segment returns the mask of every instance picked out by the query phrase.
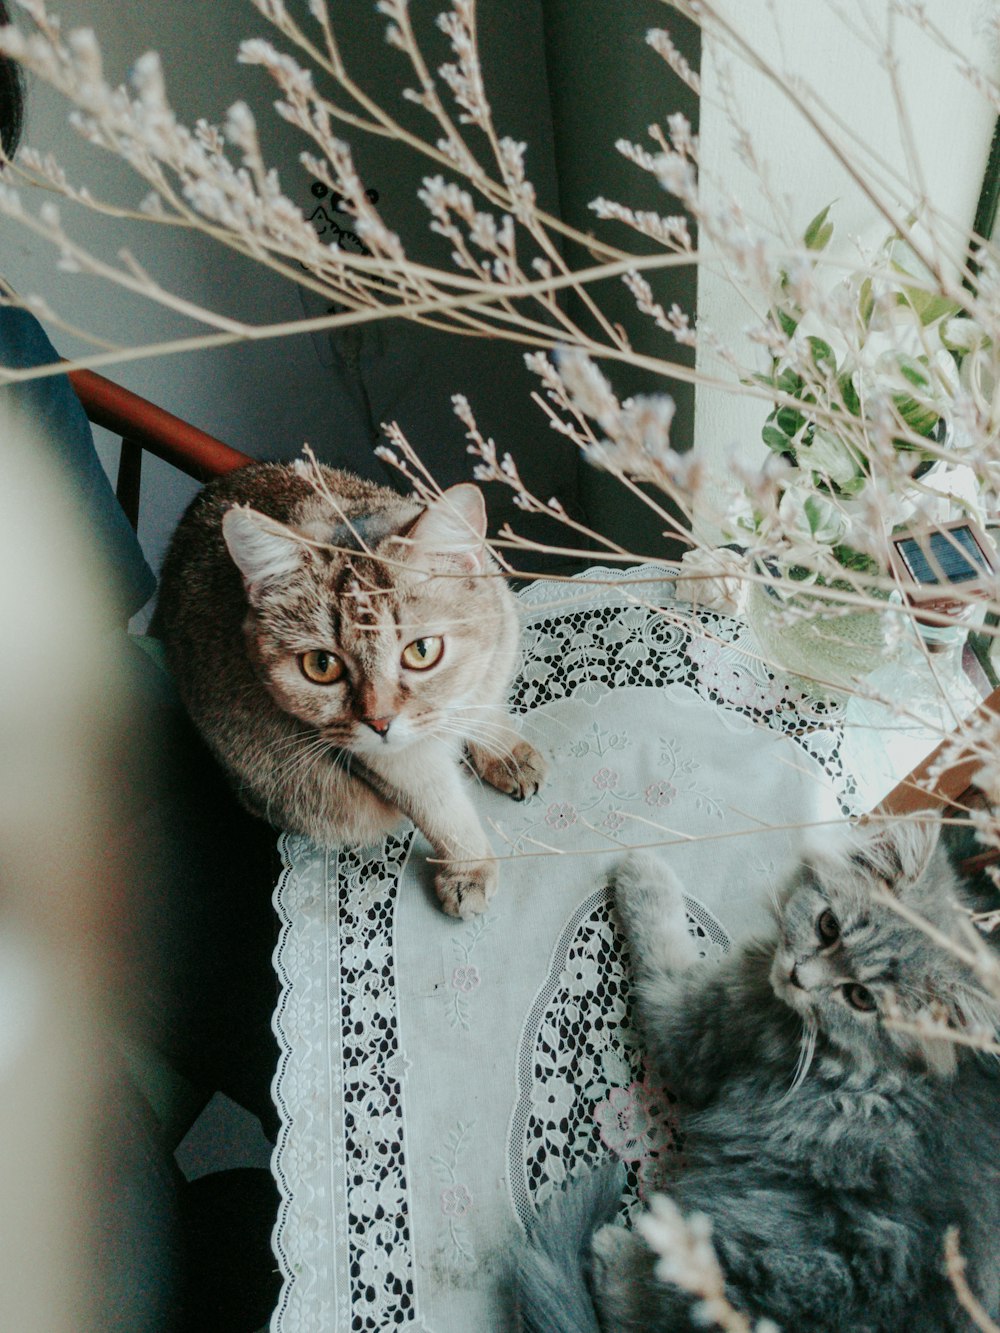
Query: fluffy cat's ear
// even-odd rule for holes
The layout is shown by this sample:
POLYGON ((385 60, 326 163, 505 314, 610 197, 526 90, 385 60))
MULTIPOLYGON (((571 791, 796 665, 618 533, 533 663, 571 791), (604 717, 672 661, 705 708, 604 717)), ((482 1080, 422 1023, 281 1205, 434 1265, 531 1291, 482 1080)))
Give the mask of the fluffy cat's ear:
POLYGON ((234 506, 225 513, 222 520, 223 536, 231 557, 240 570, 248 591, 264 581, 286 577, 300 569, 303 559, 303 545, 294 532, 277 521, 246 506, 234 506))
POLYGON ((485 540, 487 521, 484 501, 480 490, 469 482, 450 487, 420 515, 406 535, 411 548, 410 562, 426 570, 452 568, 471 573, 483 573, 487 566, 485 540))
POLYGON ((915 1015, 918 1028, 927 1023, 926 1029, 912 1036, 929 1067, 944 1075, 953 1073, 957 1065, 958 1047, 953 1035, 991 1046, 996 1042, 1000 1025, 1000 1004, 954 961, 949 959, 947 968, 942 968, 939 961, 935 972, 924 977, 922 989, 928 1003, 915 1015))
POLYGON ((853 853, 852 859, 884 882, 891 892, 898 893, 919 881, 924 874, 937 846, 941 828, 940 820, 931 815, 922 819, 901 821, 876 828, 853 853))

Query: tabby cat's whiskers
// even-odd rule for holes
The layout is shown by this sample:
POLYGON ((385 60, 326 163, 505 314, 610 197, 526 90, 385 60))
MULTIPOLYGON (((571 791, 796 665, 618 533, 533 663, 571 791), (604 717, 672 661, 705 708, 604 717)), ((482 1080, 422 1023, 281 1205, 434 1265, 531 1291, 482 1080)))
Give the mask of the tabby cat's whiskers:
POLYGON ((172 672, 193 719, 228 772, 244 805, 286 831, 302 833, 324 846, 370 846, 408 817, 426 836, 434 852, 434 887, 444 910, 463 919, 485 910, 499 878, 491 849, 460 768, 465 744, 477 774, 509 795, 538 784, 545 767, 542 757, 505 722, 503 703, 517 660, 518 617, 512 591, 499 579, 473 576, 500 572, 485 546, 487 522, 482 494, 464 482, 433 498, 399 496, 395 491, 315 463, 307 474, 293 464, 254 463, 206 486, 193 501, 174 536, 164 562, 157 615, 172 672))

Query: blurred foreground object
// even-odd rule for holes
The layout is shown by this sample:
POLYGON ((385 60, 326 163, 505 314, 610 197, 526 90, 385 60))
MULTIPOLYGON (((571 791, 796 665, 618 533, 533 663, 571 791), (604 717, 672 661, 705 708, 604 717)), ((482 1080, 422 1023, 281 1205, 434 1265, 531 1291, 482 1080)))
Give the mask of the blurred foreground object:
POLYGON ((111 613, 97 590, 103 585, 72 501, 46 459, 46 444, 30 435, 5 401, 0 406, 0 757, 0 1165, 4 1186, 0 1199, 0 1328, 25 1333, 53 1333, 100 1326, 94 1240, 97 1206, 95 1113, 102 1097, 103 995, 110 955, 106 926, 118 877, 109 850, 115 779, 108 766, 108 708, 123 725, 124 700, 110 686, 102 634, 111 613))

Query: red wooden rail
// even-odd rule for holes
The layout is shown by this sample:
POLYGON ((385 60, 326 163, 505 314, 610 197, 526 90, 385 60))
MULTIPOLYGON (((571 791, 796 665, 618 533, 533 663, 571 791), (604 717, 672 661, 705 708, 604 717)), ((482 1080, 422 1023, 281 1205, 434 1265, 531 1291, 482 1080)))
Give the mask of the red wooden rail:
POLYGON ((137 526, 142 452, 146 450, 198 480, 205 481, 237 469, 253 461, 251 457, 229 446, 180 418, 94 372, 86 370, 69 371, 69 377, 90 421, 122 436, 122 445, 117 482, 117 496, 133 527, 137 526))
MULTIPOLYGON (((952 803, 961 804, 967 799, 974 773, 983 766, 980 758, 964 759, 939 772, 935 771, 948 742, 943 742, 922 761, 883 799, 878 808, 879 812, 891 814, 909 814, 933 807, 946 807, 952 803)), ((1000 689, 995 689, 979 706, 970 721, 978 721, 1000 712, 1000 689)))
MULTIPOLYGON (((254 460, 163 409, 90 370, 69 371, 69 378, 91 421, 123 437, 117 484, 117 495, 134 528, 137 524, 142 450, 146 450, 198 480, 205 481, 245 466, 254 460)), ((904 814, 960 800, 968 787, 977 763, 970 760, 932 777, 931 772, 943 747, 939 747, 894 788, 877 807, 881 813, 904 814)), ((981 711, 1000 712, 1000 690, 996 690, 981 704, 981 711)))

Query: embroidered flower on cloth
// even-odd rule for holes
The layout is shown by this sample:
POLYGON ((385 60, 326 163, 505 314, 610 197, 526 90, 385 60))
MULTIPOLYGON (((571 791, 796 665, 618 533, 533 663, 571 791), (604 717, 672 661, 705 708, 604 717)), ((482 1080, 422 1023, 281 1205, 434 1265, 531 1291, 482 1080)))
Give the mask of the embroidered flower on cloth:
POLYGON ((446 1216, 459 1218, 464 1216, 472 1205, 473 1201, 472 1194, 465 1185, 459 1183, 447 1186, 441 1190, 440 1197, 441 1212, 446 1216))
POLYGON ((657 807, 663 807, 671 804, 678 794, 677 788, 670 782, 664 780, 650 784, 645 790, 645 800, 647 805, 657 807))
POLYGON ((648 1071, 642 1081, 635 1080, 627 1087, 610 1088, 607 1098, 595 1107, 594 1114, 601 1142, 635 1172, 639 1198, 646 1199, 649 1193, 665 1187, 679 1163, 675 1101, 671 1095, 650 1081, 648 1071))
POLYGON ((594 1114, 602 1143, 623 1161, 634 1163, 646 1159, 657 1146, 656 1125, 650 1111, 644 1085, 636 1081, 625 1088, 611 1088, 606 1099, 595 1107, 594 1114))
POLYGON ((687 655, 696 666, 707 667, 716 667, 722 657, 721 646, 717 641, 704 636, 692 636, 686 648, 687 655))
POLYGON ((644 639, 650 617, 645 607, 631 607, 622 611, 614 622, 601 630, 604 642, 618 646, 617 657, 633 666, 645 661, 649 654, 649 648, 644 639))
POLYGON ((464 993, 469 993, 479 986, 481 978, 477 968, 471 965, 460 965, 455 968, 452 975, 452 987, 464 993))
POLYGON ((592 782, 599 790, 610 790, 616 787, 620 779, 620 774, 615 770, 603 766, 593 777, 592 782))
POLYGON ((577 813, 573 805, 568 802, 554 802, 548 808, 545 818, 546 824, 555 829, 560 829, 569 827, 576 823, 577 813))

